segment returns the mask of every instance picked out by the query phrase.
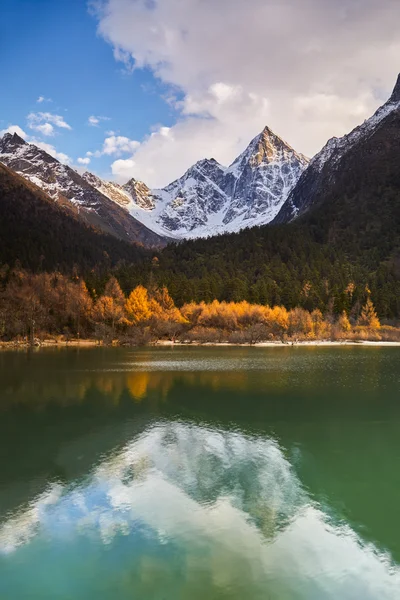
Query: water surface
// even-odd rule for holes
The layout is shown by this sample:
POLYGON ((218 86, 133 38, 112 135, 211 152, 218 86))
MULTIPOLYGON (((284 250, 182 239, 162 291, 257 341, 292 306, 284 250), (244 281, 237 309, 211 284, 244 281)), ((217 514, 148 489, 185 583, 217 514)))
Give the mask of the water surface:
POLYGON ((0 353, 0 598, 6 600, 212 599, 334 600, 400 600, 400 348, 354 347, 316 348, 249 348, 77 349, 0 353))

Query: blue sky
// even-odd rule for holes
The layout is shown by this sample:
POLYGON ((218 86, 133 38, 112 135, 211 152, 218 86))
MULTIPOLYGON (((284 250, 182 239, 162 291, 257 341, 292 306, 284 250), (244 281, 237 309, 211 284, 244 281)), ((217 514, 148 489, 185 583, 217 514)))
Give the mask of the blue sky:
POLYGON ((101 176, 122 181, 134 176, 153 187, 163 186, 179 176, 196 161, 206 157, 212 157, 228 165, 267 124, 297 150, 311 157, 333 136, 341 136, 370 116, 388 97, 400 70, 400 0, 202 0, 1 0, 0 23, 0 132, 16 125, 23 130, 28 140, 45 146, 54 155, 80 169, 85 167, 101 176), (87 120, 92 116, 99 118, 95 127, 87 120))
MULTIPOLYGON (((162 98, 166 92, 165 86, 154 78, 149 69, 139 69, 129 74, 122 64, 115 61, 111 48, 96 32, 97 23, 90 14, 85 0, 1 0, 0 40, 0 68, 3 91, 0 95, 0 130, 6 129, 10 125, 17 124, 29 135, 55 146, 58 151, 66 154, 76 163, 78 157, 85 157, 87 151, 95 151, 101 148, 108 130, 126 136, 133 140, 142 140, 159 122, 167 126, 176 121, 176 111, 162 98), (27 118, 29 113, 47 112, 62 116, 71 129, 55 128, 54 136, 44 136, 28 127, 27 118), (98 126, 89 126, 88 121, 89 116, 105 116, 108 120, 100 120, 98 126), (40 103, 36 102, 41 96, 47 99, 40 103)), ((110 175, 110 156, 103 156, 95 160, 95 170, 105 176, 110 175)))

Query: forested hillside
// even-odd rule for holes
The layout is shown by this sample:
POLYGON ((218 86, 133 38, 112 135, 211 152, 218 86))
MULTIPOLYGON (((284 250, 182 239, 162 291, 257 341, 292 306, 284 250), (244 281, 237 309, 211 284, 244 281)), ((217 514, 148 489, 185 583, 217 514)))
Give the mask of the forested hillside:
MULTIPOLYGON (((168 248, 161 254, 159 272, 157 278, 167 285, 178 302, 216 298, 237 301, 242 299, 269 304, 282 304, 287 307, 301 306, 310 310, 317 309, 339 313, 344 310, 357 315, 370 290, 380 317, 398 318, 400 314, 400 115, 399 97, 400 87, 398 83, 388 105, 380 110, 390 110, 374 129, 372 119, 363 135, 356 131, 355 138, 338 166, 336 153, 324 166, 317 186, 309 185, 307 194, 312 196, 311 204, 304 214, 291 223, 250 229, 235 235, 227 235, 207 240, 199 240, 168 248)), ((298 190, 305 195, 304 183, 313 175, 313 162, 291 194, 295 198, 298 190)))
POLYGON ((345 230, 346 235, 332 236, 333 231, 339 232, 339 223, 328 225, 329 215, 321 210, 306 222, 282 226, 255 228, 233 235, 226 235, 208 240, 198 240, 167 248, 160 256, 159 266, 153 267, 152 273, 158 282, 167 285, 177 303, 181 304, 192 299, 209 301, 213 298, 230 301, 248 300, 255 303, 281 304, 289 308, 301 306, 309 310, 318 308, 323 311, 358 313, 370 290, 379 314, 392 319, 400 315, 400 262, 397 252, 397 245, 393 238, 382 235, 382 242, 368 251, 362 246, 368 244, 368 237, 354 227, 345 230))
POLYGON ((2 217, 0 221, 0 264, 11 268, 17 263, 34 272, 60 270, 66 273, 79 273, 84 276, 91 294, 101 294, 109 277, 115 274, 126 294, 140 283, 151 289, 154 285, 167 286, 177 306, 193 301, 247 301, 258 304, 281 305, 289 309, 299 306, 310 311, 318 309, 325 314, 341 314, 343 310, 356 320, 370 292, 379 317, 395 321, 400 315, 400 198, 398 177, 392 163, 388 165, 382 179, 378 179, 371 166, 367 171, 354 159, 351 169, 334 193, 327 190, 327 200, 291 224, 252 228, 239 233, 173 244, 161 251, 147 251, 140 247, 122 242, 84 225, 38 189, 4 167, 0 165, 0 201, 2 217))
POLYGON ((108 269, 123 261, 129 262, 136 261, 147 255, 141 246, 121 241, 112 236, 101 233, 91 226, 87 226, 71 213, 71 207, 63 208, 61 201, 56 203, 37 187, 0 163, 0 264, 13 266, 17 260, 25 267, 34 271, 59 269, 70 272, 75 266, 79 271, 87 273, 95 267, 108 269))

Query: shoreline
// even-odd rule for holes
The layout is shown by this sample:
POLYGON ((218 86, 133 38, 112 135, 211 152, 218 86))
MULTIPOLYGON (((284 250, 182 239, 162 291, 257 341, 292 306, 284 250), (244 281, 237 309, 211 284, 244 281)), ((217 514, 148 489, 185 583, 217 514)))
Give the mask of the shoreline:
POLYGON ((334 341, 326 340, 304 340, 306 341, 288 342, 282 342, 278 341, 274 342, 260 342, 253 344, 243 343, 245 344, 225 342, 207 342, 203 343, 197 342, 189 342, 191 343, 180 342, 162 341, 158 342, 153 346, 200 346, 223 347, 278 347, 289 347, 302 346, 306 347, 323 346, 327 347, 334 346, 360 346, 364 345, 371 346, 400 346, 400 342, 383 341, 353 340, 334 341))
POLYGON ((73 339, 68 341, 62 340, 44 340, 41 344, 36 344, 32 347, 26 342, 18 342, 14 341, 6 342, 0 342, 0 350, 25 350, 31 348, 37 349, 48 348, 112 348, 123 347, 127 348, 154 347, 243 347, 251 348, 298 347, 328 347, 351 346, 388 347, 400 347, 400 342, 394 341, 350 340, 335 341, 327 340, 313 340, 293 341, 283 342, 279 341, 259 342, 252 344, 245 343, 217 342, 176 342, 168 340, 160 340, 155 343, 144 346, 124 346, 117 343, 110 345, 105 345, 97 340, 91 339, 73 339))

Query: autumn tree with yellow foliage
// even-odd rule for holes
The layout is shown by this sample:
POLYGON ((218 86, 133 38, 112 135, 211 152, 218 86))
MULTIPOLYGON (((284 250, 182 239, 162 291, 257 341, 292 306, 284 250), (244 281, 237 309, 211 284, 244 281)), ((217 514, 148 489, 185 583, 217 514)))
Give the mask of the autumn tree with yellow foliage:
POLYGON ((125 320, 125 309, 124 311, 125 298, 118 282, 115 278, 112 278, 106 283, 104 295, 99 298, 94 305, 93 314, 93 320, 100 325, 104 325, 105 324, 111 328, 111 335, 113 339, 115 335, 116 326, 124 324, 125 320))
POLYGON ((381 325, 368 290, 367 299, 356 322, 351 322, 345 310, 336 319, 330 309, 325 315, 319 310, 309 311, 299 307, 288 310, 283 306, 269 306, 265 304, 252 304, 246 301, 232 302, 214 300, 209 302, 189 303, 178 309, 166 287, 158 287, 151 281, 147 290, 142 284, 135 287, 126 298, 116 278, 112 277, 105 285, 104 293, 97 297, 94 289, 90 294, 85 282, 76 275, 70 278, 60 273, 31 274, 18 267, 7 274, 7 281, 0 290, 0 338, 7 340, 22 337, 33 342, 36 338, 59 333, 69 337, 94 336, 105 343, 116 339, 120 342, 132 345, 153 342, 162 339, 199 342, 224 342, 252 344, 270 340, 283 341, 290 340, 339 339, 386 339, 395 341, 400 338, 400 330, 394 326, 381 325))
POLYGON ((362 310, 359 318, 357 323, 359 326, 363 326, 367 327, 371 329, 380 329, 380 322, 371 299, 369 295, 368 298, 362 310))
POLYGON ((150 304, 147 289, 141 285, 139 285, 131 292, 125 304, 125 308, 128 320, 135 325, 146 322, 150 319, 152 313, 150 309, 150 304))

